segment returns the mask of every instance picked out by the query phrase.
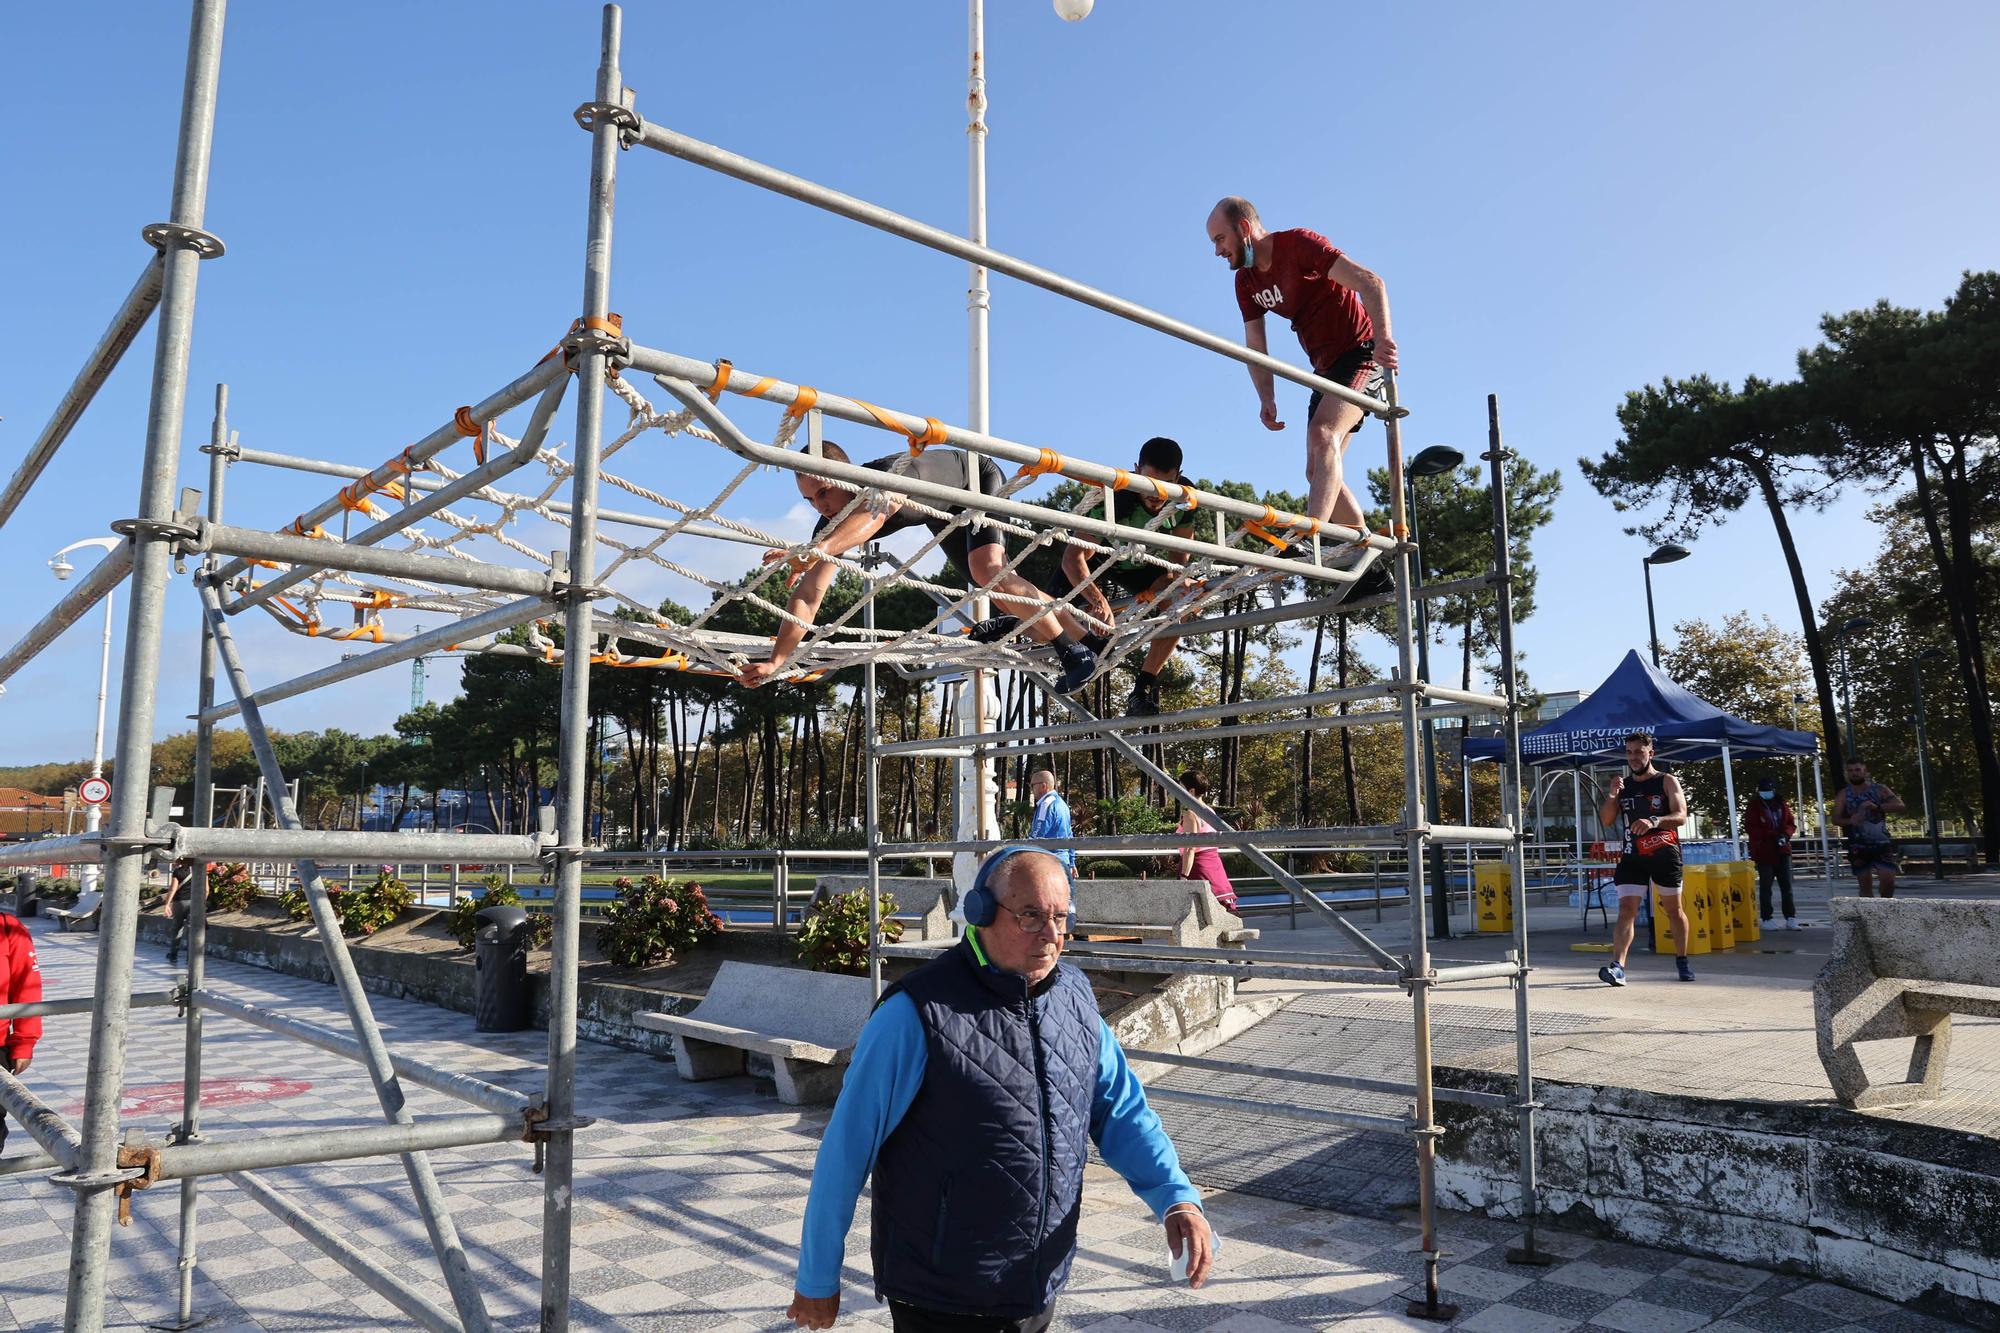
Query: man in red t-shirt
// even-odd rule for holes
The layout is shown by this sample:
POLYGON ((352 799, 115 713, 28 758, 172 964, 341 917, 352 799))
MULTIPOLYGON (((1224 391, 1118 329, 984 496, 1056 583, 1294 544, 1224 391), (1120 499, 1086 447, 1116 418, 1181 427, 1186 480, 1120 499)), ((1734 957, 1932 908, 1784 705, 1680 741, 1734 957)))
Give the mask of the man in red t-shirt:
MULTIPOLYGON (((1253 205, 1240 196, 1221 199, 1208 218, 1207 228, 1216 253, 1234 270, 1236 295, 1245 323, 1245 344, 1254 351, 1268 352, 1264 323, 1267 312, 1289 319, 1316 374, 1378 397, 1384 371, 1398 368, 1384 283, 1376 274, 1358 265, 1320 234, 1304 229, 1268 232, 1253 205)), ((1363 507, 1342 478, 1341 452, 1366 415, 1359 406, 1314 392, 1308 406, 1307 447, 1310 516, 1356 528, 1364 527, 1363 507)), ((1250 374, 1259 397, 1263 424, 1270 430, 1281 432, 1271 372, 1252 366, 1250 374)))

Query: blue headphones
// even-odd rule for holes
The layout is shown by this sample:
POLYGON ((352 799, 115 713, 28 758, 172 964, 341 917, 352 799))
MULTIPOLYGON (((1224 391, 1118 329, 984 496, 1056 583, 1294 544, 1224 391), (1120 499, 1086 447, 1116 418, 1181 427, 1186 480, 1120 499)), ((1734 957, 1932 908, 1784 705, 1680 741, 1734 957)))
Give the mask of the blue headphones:
POLYGON ((1049 849, 1025 844, 1012 844, 996 850, 978 868, 974 881, 964 898, 964 916, 968 925, 982 927, 991 925, 997 916, 999 905, 997 896, 989 886, 998 867, 1010 856, 1025 853, 1037 853, 1051 857, 1069 873, 1067 865, 1049 849))

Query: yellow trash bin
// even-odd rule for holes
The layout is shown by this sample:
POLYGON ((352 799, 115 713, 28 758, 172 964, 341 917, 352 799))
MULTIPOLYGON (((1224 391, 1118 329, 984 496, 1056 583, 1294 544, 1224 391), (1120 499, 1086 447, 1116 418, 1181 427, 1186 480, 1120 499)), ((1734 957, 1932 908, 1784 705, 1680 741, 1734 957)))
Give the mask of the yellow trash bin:
POLYGON ((1756 895, 1756 871, 1754 863, 1744 860, 1728 863, 1730 872, 1729 884, 1730 899, 1736 931, 1738 944, 1761 941, 1761 925, 1756 895))
POLYGON ((1732 950, 1736 943, 1735 917, 1731 900, 1733 881, 1730 863, 1716 863, 1706 867, 1705 885, 1709 900, 1708 916, 1712 951, 1732 950))
MULTIPOLYGON (((1709 865, 1685 866, 1681 904, 1686 913, 1690 937, 1687 950, 1690 955, 1711 953, 1713 931, 1710 927, 1708 877, 1709 865)), ((1654 889, 1653 897, 1654 943, 1658 952, 1669 955, 1674 953, 1674 943, 1658 890, 1654 889)))
POLYGON ((1475 865, 1476 930, 1480 933, 1511 933, 1513 929, 1512 882, 1512 866, 1504 863, 1487 863, 1475 865))

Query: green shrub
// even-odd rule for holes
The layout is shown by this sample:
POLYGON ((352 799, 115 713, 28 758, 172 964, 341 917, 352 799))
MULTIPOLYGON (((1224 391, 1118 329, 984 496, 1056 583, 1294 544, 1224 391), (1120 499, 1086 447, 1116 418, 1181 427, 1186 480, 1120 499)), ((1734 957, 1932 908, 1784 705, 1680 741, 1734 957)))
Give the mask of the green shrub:
MULTIPOLYGON (((866 974, 869 951, 867 894, 864 888, 824 899, 802 925, 797 958, 815 970, 858 975, 866 974)), ((879 939, 885 943, 896 943, 903 931, 903 922, 889 919, 897 904, 891 895, 883 892, 879 901, 880 926, 879 939)))
POLYGON ((80 894, 80 888, 76 881, 67 877, 40 876, 35 881, 36 896, 55 905, 73 904, 80 894))
POLYGON ((637 882, 622 876, 612 883, 620 896, 610 905, 597 937, 599 948, 610 962, 623 967, 641 967, 663 962, 676 953, 715 936, 722 930, 722 922, 709 908, 705 893, 698 883, 683 883, 648 874, 637 882))
POLYGON ((476 917, 478 912, 488 907, 503 906, 520 906, 521 900, 517 891, 496 874, 489 874, 482 879, 483 895, 479 897, 468 895, 459 898, 445 913, 446 930, 462 948, 472 948, 478 924, 476 917))
POLYGON ((216 864, 209 872, 206 910, 210 915, 243 911, 258 894, 255 882, 245 863, 216 864))
MULTIPOLYGON (((368 936, 392 922, 414 903, 414 892, 387 867, 382 867, 373 882, 358 888, 333 884, 326 885, 327 895, 344 936, 368 936)), ((279 905, 292 921, 304 921, 311 917, 309 898, 301 885, 288 890, 279 897, 279 905)))
POLYGON ((1080 870, 1083 877, 1094 879, 1133 879, 1138 877, 1131 867, 1121 860, 1093 859, 1080 862, 1080 870))

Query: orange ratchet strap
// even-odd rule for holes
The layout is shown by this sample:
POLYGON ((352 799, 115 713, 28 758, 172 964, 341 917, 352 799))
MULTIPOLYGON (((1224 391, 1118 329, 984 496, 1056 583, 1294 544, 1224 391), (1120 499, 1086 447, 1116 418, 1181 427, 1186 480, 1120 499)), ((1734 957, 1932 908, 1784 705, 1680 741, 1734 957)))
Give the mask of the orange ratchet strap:
POLYGON ((885 428, 903 435, 908 439, 911 454, 920 454, 930 445, 942 443, 947 439, 946 429, 942 422, 933 417, 925 417, 926 428, 920 432, 909 430, 894 416, 886 410, 864 400, 854 399, 857 404, 865 409, 885 428))
POLYGON ((488 432, 492 423, 479 423, 474 420, 469 406, 461 406, 454 412, 454 424, 459 434, 472 439, 474 455, 477 463, 483 465, 487 460, 488 432))
POLYGON ((733 363, 728 358, 719 358, 715 364, 715 376, 711 385, 703 391, 712 403, 718 401, 727 387, 733 370, 733 363))
POLYGON ((1061 474, 1068 461, 1061 455, 1052 449, 1042 448, 1037 462, 1025 464, 1016 475, 1016 479, 1041 476, 1052 472, 1061 474))
POLYGON ((817 390, 809 386, 801 385, 797 389, 797 395, 794 402, 786 409, 785 416, 789 418, 803 417, 816 407, 819 394, 817 390))

